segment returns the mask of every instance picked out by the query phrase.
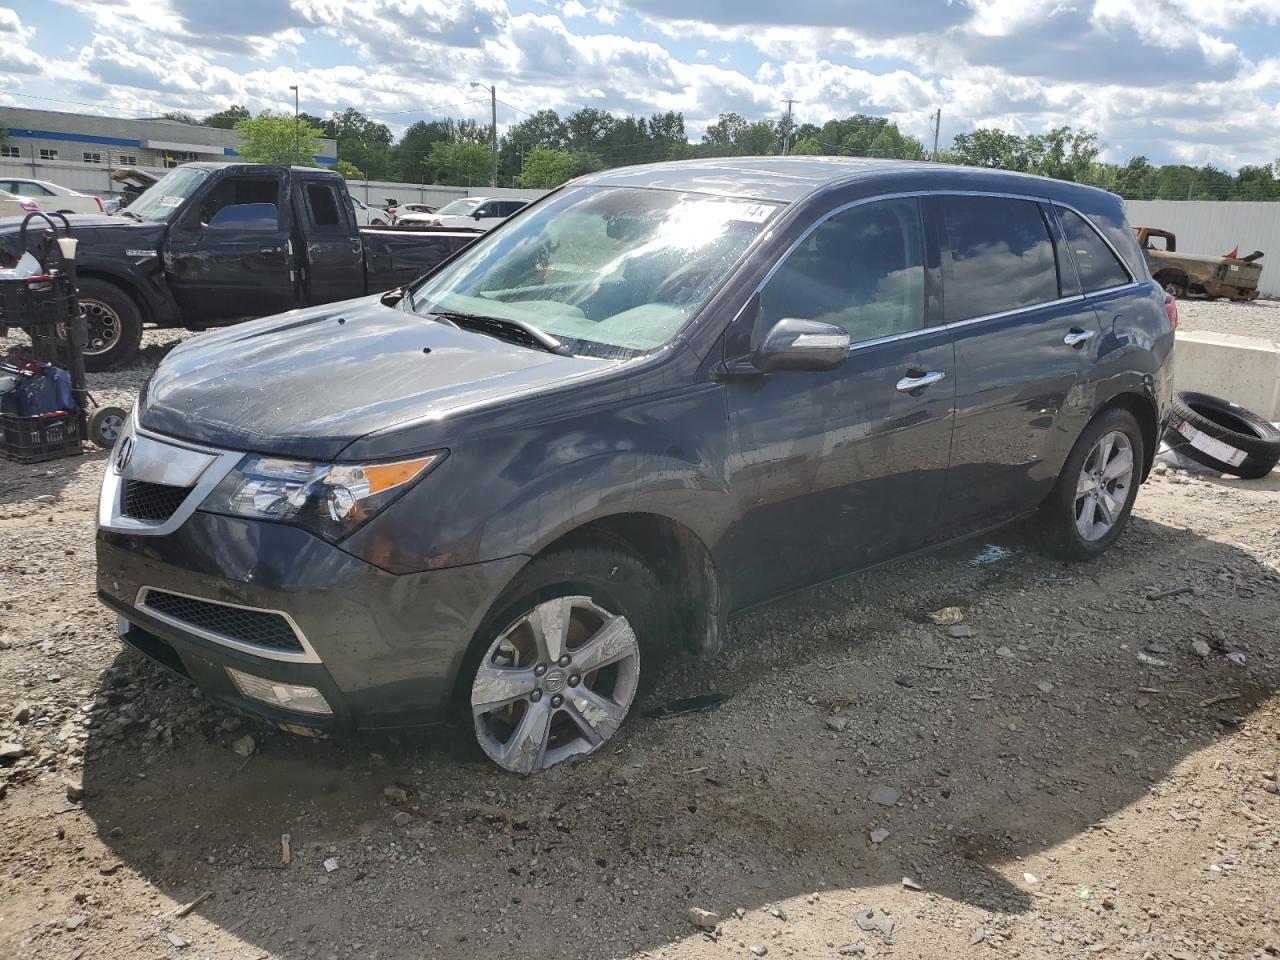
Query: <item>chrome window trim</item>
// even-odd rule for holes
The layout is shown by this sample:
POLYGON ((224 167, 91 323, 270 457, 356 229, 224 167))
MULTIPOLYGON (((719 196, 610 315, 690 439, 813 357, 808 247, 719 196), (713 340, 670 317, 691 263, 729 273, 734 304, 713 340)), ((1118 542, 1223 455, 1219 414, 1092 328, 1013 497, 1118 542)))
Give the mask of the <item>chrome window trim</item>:
POLYGON ((99 529, 141 536, 162 536, 172 533, 180 527, 245 455, 240 452, 207 447, 149 432, 139 426, 135 407, 111 452, 103 476, 98 509, 99 529), (116 463, 116 454, 126 437, 142 437, 159 444, 202 454, 211 458, 211 462, 202 470, 181 506, 164 522, 154 523, 123 515, 124 481, 130 478, 121 474, 116 463))
POLYGON ((1106 236, 1102 234, 1085 213, 1068 203, 1044 197, 998 191, 980 191, 943 189, 895 192, 860 198, 835 207, 816 218, 778 258, 752 292, 751 297, 760 294, 786 260, 816 229, 832 217, 855 207, 886 200, 952 196, 977 196, 1019 200, 1060 207, 1078 215, 1110 250, 1130 278, 1128 283, 1080 293, 995 313, 966 318, 851 344, 849 352, 936 332, 1009 317, 1022 313, 1084 300, 1097 296, 1125 290, 1140 284, 1129 265, 1106 236))
POLYGON ((135 600, 135 607, 150 616, 173 627, 226 647, 261 658, 294 663, 321 663, 321 660, 294 619, 286 611, 257 607, 192 595, 163 587, 143 586, 139 590, 135 600), (260 613, 279 615, 285 620, 303 648, 301 652, 283 651, 244 642, 217 632, 203 628, 160 612, 147 605, 146 598, 152 590, 202 602, 260 613))

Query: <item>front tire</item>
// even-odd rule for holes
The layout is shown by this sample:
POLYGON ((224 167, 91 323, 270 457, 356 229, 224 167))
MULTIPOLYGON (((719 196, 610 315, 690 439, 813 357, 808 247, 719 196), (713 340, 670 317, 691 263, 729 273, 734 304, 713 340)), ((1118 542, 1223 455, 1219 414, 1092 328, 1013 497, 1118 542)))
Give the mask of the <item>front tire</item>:
POLYGON ((658 578, 636 557, 619 549, 586 547, 559 551, 535 559, 515 578, 478 629, 463 669, 458 707, 459 719, 470 728, 481 750, 501 768, 524 775, 535 773, 577 755, 593 753, 609 742, 656 676, 667 631, 661 627, 658 578))
POLYGON ((1118 539, 1128 521, 1136 496, 1145 455, 1142 431, 1134 415, 1123 408, 1114 408, 1101 414, 1088 424, 1068 456, 1053 490, 1041 507, 1041 522, 1049 548, 1061 558, 1071 561, 1088 560, 1100 555, 1118 539))
POLYGON ((113 283, 95 278, 84 278, 79 281, 79 301, 86 318, 88 337, 84 350, 85 371, 98 372, 113 369, 126 363, 135 356, 140 346, 142 331, 142 317, 138 305, 125 290, 113 283))

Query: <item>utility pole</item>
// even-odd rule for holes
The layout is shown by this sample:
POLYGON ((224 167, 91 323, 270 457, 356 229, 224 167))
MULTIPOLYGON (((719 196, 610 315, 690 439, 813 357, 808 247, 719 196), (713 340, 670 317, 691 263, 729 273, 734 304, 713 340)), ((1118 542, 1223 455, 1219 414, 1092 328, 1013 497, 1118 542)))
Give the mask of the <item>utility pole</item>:
POLYGON ((786 104, 787 110, 784 120, 784 127, 783 156, 788 155, 792 131, 791 116, 792 118, 792 106, 800 101, 793 99, 784 99, 782 102, 786 104))
POLYGON ((490 93, 491 103, 491 135, 492 171, 491 186, 497 188, 498 155, 496 133, 496 85, 487 85, 472 80, 471 86, 486 90, 490 93))
POLYGON ((296 85, 291 85, 289 89, 293 91, 295 95, 295 139, 294 164, 300 163, 300 135, 299 112, 299 87, 296 85))
POLYGON ((934 138, 932 155, 931 160, 936 163, 938 157, 940 126, 941 108, 939 107, 933 116, 934 138))

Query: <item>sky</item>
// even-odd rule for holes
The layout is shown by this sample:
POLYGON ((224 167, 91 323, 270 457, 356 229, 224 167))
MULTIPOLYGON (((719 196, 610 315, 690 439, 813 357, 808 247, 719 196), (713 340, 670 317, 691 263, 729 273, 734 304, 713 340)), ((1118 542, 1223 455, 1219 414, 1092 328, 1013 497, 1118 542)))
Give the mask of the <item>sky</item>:
POLYGON ((293 110, 292 84, 299 85, 302 110, 319 116, 351 106, 388 124, 397 135, 414 120, 464 116, 488 122, 488 96, 469 82, 497 85, 499 129, 546 107, 565 113, 587 106, 622 112, 682 111, 692 140, 721 113, 732 111, 751 119, 778 119, 790 97, 798 120, 818 122, 859 112, 886 117, 929 144, 932 113, 941 108, 941 142, 984 125, 1026 134, 1065 124, 1097 131, 1107 160, 1121 162, 1141 153, 1155 163, 1210 163, 1229 169, 1280 158, 1280 0, 841 0, 122 0, 30 0, 8 7, 0 0, 0 104, 140 117, 177 109, 200 115, 240 102, 253 110, 293 110))

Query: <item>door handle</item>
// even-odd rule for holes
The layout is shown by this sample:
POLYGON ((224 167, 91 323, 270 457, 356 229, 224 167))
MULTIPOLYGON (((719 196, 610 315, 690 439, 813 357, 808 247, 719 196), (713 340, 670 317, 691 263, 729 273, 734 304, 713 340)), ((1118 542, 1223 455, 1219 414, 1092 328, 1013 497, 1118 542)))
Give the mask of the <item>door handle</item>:
POLYGON ((1073 347, 1086 342, 1092 338, 1095 334, 1093 330, 1085 330, 1078 328, 1073 328, 1064 336, 1063 343, 1073 347))
POLYGON ((945 373, 941 371, 931 371, 917 376, 908 375, 897 381, 896 388, 898 392, 908 393, 931 385, 945 378, 945 373))
POLYGON ((274 255, 283 252, 283 247, 261 246, 260 245, 258 253, 265 255, 274 255))

